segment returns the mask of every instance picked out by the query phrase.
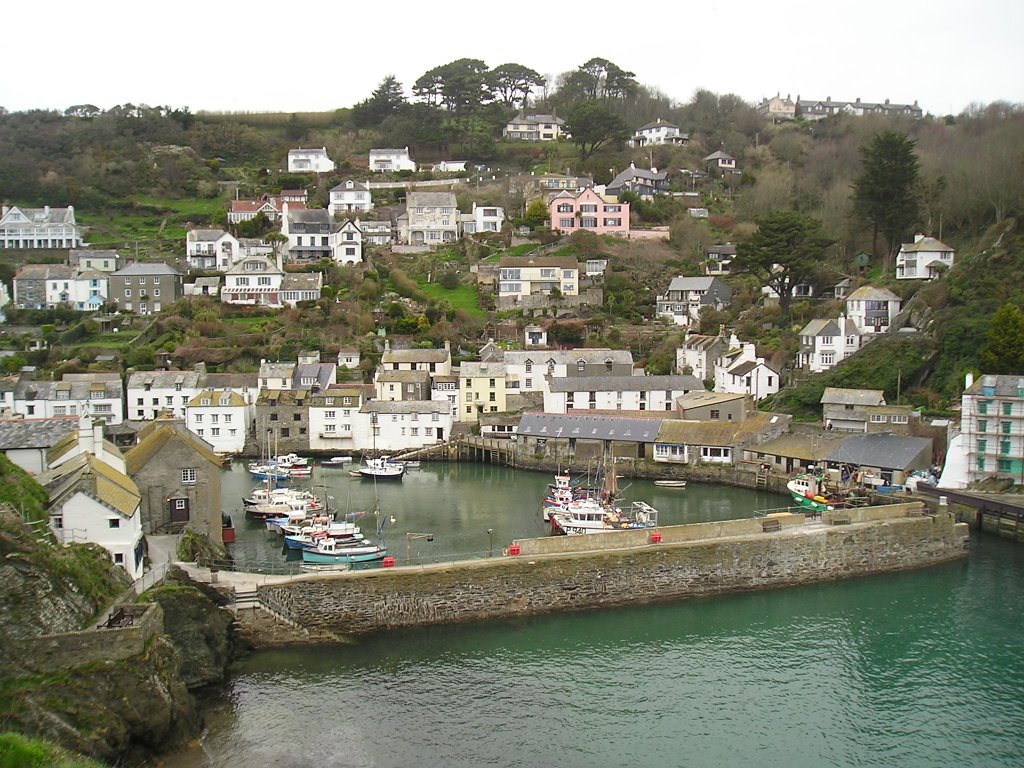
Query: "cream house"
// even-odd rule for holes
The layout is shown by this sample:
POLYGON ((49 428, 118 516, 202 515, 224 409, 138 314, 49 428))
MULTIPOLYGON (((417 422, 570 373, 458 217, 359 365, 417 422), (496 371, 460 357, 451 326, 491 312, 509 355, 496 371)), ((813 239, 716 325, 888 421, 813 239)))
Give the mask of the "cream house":
POLYGON ((76 224, 74 207, 70 206, 65 208, 45 206, 41 208, 26 208, 4 205, 0 210, 0 248, 31 249, 63 248, 72 249, 82 247, 81 229, 76 224))
POLYGON ((551 294, 556 291, 563 296, 575 296, 579 294, 579 262, 572 256, 524 256, 520 257, 504 257, 499 261, 498 297, 515 300, 537 294, 551 294))

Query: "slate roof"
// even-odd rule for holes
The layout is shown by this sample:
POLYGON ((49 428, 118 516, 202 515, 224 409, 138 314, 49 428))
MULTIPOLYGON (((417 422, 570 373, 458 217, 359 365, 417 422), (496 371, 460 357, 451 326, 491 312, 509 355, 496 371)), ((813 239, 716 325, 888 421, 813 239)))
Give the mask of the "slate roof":
POLYGON ((189 408, 204 407, 244 407, 246 404, 242 396, 235 392, 228 390, 203 390, 190 399, 187 405, 189 408), (203 399, 210 399, 210 405, 203 405, 203 399), (221 403, 221 398, 227 398, 227 404, 221 403))
POLYGON ((219 389, 241 389, 245 388, 256 389, 259 384, 259 378, 257 373, 206 373, 201 380, 201 385, 208 388, 219 389))
POLYGON ((18 206, 12 206, 8 212, 8 216, 12 210, 16 210, 23 214, 30 221, 26 222, 7 221, 5 226, 22 228, 48 224, 76 225, 73 207, 60 207, 30 208, 18 206))
POLYGON ((495 362, 463 362, 460 366, 459 375, 464 378, 471 377, 482 377, 505 378, 507 371, 506 364, 495 362))
POLYGON ((457 208, 456 194, 448 192, 410 192, 407 197, 407 208, 426 207, 446 207, 457 208))
POLYGON ((155 370, 151 371, 136 371, 129 375, 127 384, 129 389, 143 389, 147 383, 153 388, 164 389, 175 388, 176 384, 181 383, 182 387, 195 388, 198 384, 200 374, 196 371, 172 371, 155 370))
POLYGON ((102 390, 104 399, 121 399, 123 391, 122 382, 118 373, 94 373, 92 374, 65 374, 61 382, 28 380, 20 381, 15 390, 15 398, 19 400, 56 400, 56 391, 68 392, 67 400, 85 400, 90 398, 90 392, 102 390))
POLYGON ((834 404, 862 406, 877 406, 885 404, 883 390, 854 389, 826 387, 820 399, 820 404, 834 404))
POLYGON ((365 192, 370 190, 364 183, 353 181, 344 181, 329 190, 330 192, 341 191, 361 191, 365 192))
POLYGON ((1010 398, 1021 398, 1020 391, 1024 389, 1024 375, 998 375, 986 374, 978 378, 964 393, 965 395, 982 396, 994 396, 1010 398), (988 395, 986 390, 991 390, 992 395, 988 395))
POLYGON ((673 375, 639 376, 624 375, 620 376, 553 377, 548 385, 551 392, 601 391, 619 391, 632 392, 637 391, 704 390, 704 384, 693 375, 673 375))
POLYGON ((858 336, 862 335, 856 323, 848 318, 843 318, 844 329, 840 329, 839 323, 839 319, 827 319, 818 319, 810 321, 800 332, 800 336, 849 336, 853 335, 858 336))
POLYGON ((913 243, 903 243, 901 249, 904 253, 918 252, 949 251, 954 251, 951 247, 932 237, 924 237, 920 240, 913 243))
POLYGON ((850 294, 845 297, 846 301, 901 301, 900 297, 888 289, 869 286, 862 286, 850 294))
POLYGON ((193 229, 188 231, 186 237, 189 242, 215 242, 225 235, 225 231, 218 229, 193 229))
POLYGON ((49 449, 70 434, 77 434, 79 421, 77 417, 60 417, 56 418, 30 419, 0 419, 0 450, 4 451, 17 449, 40 448, 49 449))
POLYGON ((572 256, 528 256, 518 256, 504 257, 499 260, 499 268, 555 267, 561 269, 579 269, 579 262, 572 256))
POLYGON ((270 378, 282 378, 291 379, 298 363, 262 362, 258 375, 259 379, 270 378))
POLYGON ((75 278, 77 274, 77 268, 66 264, 25 264, 15 274, 15 280, 70 280, 75 278))
POLYGON ((504 362, 508 365, 524 365, 528 359, 535 365, 541 365, 546 366, 550 360, 557 365, 576 365, 581 359, 586 363, 604 363, 609 360, 614 364, 632 364, 633 360, 631 352, 627 350, 617 350, 602 348, 579 348, 571 350, 550 350, 540 349, 524 351, 523 350, 504 351, 504 362))
POLYGON ((659 119, 648 123, 639 128, 638 131, 652 130, 661 127, 665 127, 676 128, 678 131, 678 126, 666 121, 659 119))
POLYGON ((235 263, 228 269, 227 274, 236 275, 241 275, 264 276, 276 274, 284 274, 283 270, 277 266, 273 259, 262 256, 249 256, 235 263), (254 270, 245 268, 246 264, 253 261, 261 262, 265 265, 262 269, 254 270))
POLYGON ((433 413, 446 414, 450 413, 451 405, 447 400, 408 400, 398 401, 372 400, 364 403, 360 409, 360 413, 399 414, 409 414, 413 413, 422 414, 433 413))
POLYGON ((381 359, 381 364, 390 363, 432 363, 442 363, 450 361, 450 350, 442 348, 443 349, 395 349, 385 350, 381 359))
POLYGON ((289 210, 287 216, 290 224, 314 224, 330 226, 332 222, 332 218, 327 210, 322 208, 304 209, 299 209, 293 210, 289 204, 289 210))
POLYGON ((425 370, 382 370, 377 373, 375 377, 376 382, 381 383, 389 382, 402 383, 422 383, 429 380, 431 376, 430 372, 425 370))
POLYGON ((705 161, 721 159, 735 160, 735 158, 727 153, 723 151, 719 150, 711 154, 704 158, 705 161))
POLYGON ((651 171, 640 168, 630 167, 619 173, 607 186, 608 189, 619 188, 626 182, 638 179, 652 182, 662 182, 668 180, 668 173, 651 171))
POLYGON ((115 276, 133 276, 170 275, 179 276, 182 274, 172 267, 165 263, 159 262, 150 262, 144 263, 136 262, 122 268, 112 273, 115 276))
POLYGON ((197 454, 219 468, 221 464, 219 457, 203 443, 190 437, 191 433, 186 430, 182 432, 168 425, 161 425, 142 438, 138 444, 134 446, 125 453, 126 466, 128 475, 134 476, 152 460, 156 457, 165 446, 173 440, 181 441, 197 454))
POLYGON ((296 365, 293 383, 293 387, 305 389, 311 388, 312 384, 303 384, 302 382, 307 379, 313 379, 316 383, 319 389, 324 389, 328 387, 331 379, 336 370, 336 365, 329 363, 301 363, 296 365))
POLYGON ((745 399, 747 395, 739 393, 725 393, 706 391, 702 389, 701 390, 688 392, 677 399, 677 403, 683 410, 725 403, 745 399))
POLYGON ((812 436, 808 436, 796 434, 786 434, 772 440, 759 444, 756 450, 760 453, 811 462, 817 462, 823 459, 840 445, 848 439, 849 435, 835 432, 812 436))
POLYGON ((302 272, 300 273, 285 273, 281 283, 280 289, 282 292, 289 291, 312 291, 322 289, 323 277, 321 272, 302 272))
POLYGON ((932 440, 928 438, 904 436, 886 432, 880 433, 860 433, 852 435, 845 441, 826 456, 826 461, 898 470, 910 468, 916 458, 927 448, 929 463, 931 459, 932 440))
POLYGON ((524 413, 519 422, 518 434, 538 438, 572 438, 627 441, 650 444, 655 442, 664 419, 660 417, 644 418, 624 418, 611 416, 567 415, 540 413, 524 413))

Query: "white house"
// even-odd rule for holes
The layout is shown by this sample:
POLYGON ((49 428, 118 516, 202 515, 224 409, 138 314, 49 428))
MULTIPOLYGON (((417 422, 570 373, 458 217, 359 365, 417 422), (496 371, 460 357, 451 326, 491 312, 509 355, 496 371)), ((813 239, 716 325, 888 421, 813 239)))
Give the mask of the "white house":
POLYGON ((704 161, 709 170, 717 170, 723 173, 731 173, 736 172, 736 158, 723 151, 719 150, 705 157, 704 161))
POLYGON ((329 158, 325 147, 306 149, 300 148, 288 150, 288 171, 292 173, 327 173, 335 170, 335 163, 329 158))
POLYGON ((340 264, 357 264, 363 262, 363 234, 357 221, 349 219, 340 224, 331 235, 332 252, 334 261, 340 264))
POLYGON ((545 391, 545 377, 553 379, 564 379, 571 376, 599 375, 610 375, 632 370, 633 360, 630 350, 615 350, 604 348, 581 348, 572 350, 512 350, 504 352, 503 358, 510 388, 520 393, 545 391))
POLYGON ((472 212, 467 214, 460 214, 463 234, 474 234, 490 232, 500 232, 505 218, 504 208, 494 206, 479 206, 474 202, 472 206, 472 212))
POLYGON ((315 261, 332 258, 333 251, 331 241, 332 233, 335 229, 333 219, 326 209, 310 209, 302 208, 294 211, 287 202, 283 208, 281 234, 288 238, 286 248, 289 261, 315 261))
POLYGON ((370 190, 365 184, 352 180, 347 180, 330 189, 328 209, 331 216, 341 213, 366 212, 372 210, 374 206, 370 190))
POLYGON ((332 386, 324 390, 311 394, 309 401, 309 427, 308 432, 310 450, 337 453, 356 449, 355 436, 360 431, 355 425, 361 420, 360 411, 363 399, 359 387, 332 386))
POLYGON ((221 300, 226 303, 264 306, 279 308, 283 305, 280 294, 284 273, 282 268, 266 257, 251 257, 238 262, 227 271, 224 285, 220 293, 221 300))
POLYGON ((338 369, 358 370, 361 359, 358 348, 346 348, 339 349, 337 363, 338 369))
POLYGON ((443 442, 451 435, 452 417, 447 403, 429 400, 407 401, 379 401, 373 400, 363 404, 360 412, 362 417, 358 422, 361 434, 356 439, 359 448, 381 451, 398 451, 411 450, 443 442))
POLYGON ((26 308, 53 308, 64 306, 81 311, 90 311, 99 309, 109 295, 109 280, 108 273, 95 270, 80 270, 66 264, 26 264, 19 269, 13 280, 15 306, 26 308))
POLYGON ((720 311, 731 303, 732 289, 716 276, 704 277, 677 277, 672 280, 665 294, 657 297, 657 316, 665 318, 677 325, 688 326, 699 322, 701 309, 707 306, 720 311))
POLYGON ((902 245, 896 259, 896 279, 934 279, 947 269, 953 267, 955 252, 951 247, 934 238, 916 234, 913 243, 906 243, 902 245))
POLYGON ((646 124, 638 129, 627 143, 632 147, 640 147, 658 144, 685 145, 689 139, 688 134, 682 133, 678 126, 659 119, 646 124))
POLYGON ((763 358, 757 357, 755 345, 749 342, 739 342, 733 334, 730 340, 730 348, 720 354, 715 364, 715 381, 714 392, 749 395, 756 401, 778 392, 780 388, 780 373, 767 365, 763 358))
POLYGON ((398 371, 426 371, 432 375, 450 375, 452 371, 452 365, 450 345, 447 341, 442 349, 425 349, 421 348, 403 349, 392 349, 389 341, 385 341, 385 348, 380 361, 379 370, 398 371))
POLYGON ((895 318, 899 314, 901 306, 901 298, 894 293, 886 289, 869 286, 863 286, 846 297, 847 316, 856 323, 864 334, 883 333, 889 330, 895 318))
POLYGON ((189 400, 185 413, 185 422, 188 429, 210 444, 215 452, 222 454, 239 454, 244 449, 248 425, 248 407, 243 397, 230 390, 215 390, 203 389, 189 400))
POLYGON ((366 244, 377 246, 385 246, 391 244, 394 238, 393 228, 390 220, 361 220, 357 218, 356 224, 362 232, 363 240, 366 244))
POLYGON ((163 413, 172 413, 177 418, 185 418, 187 404, 199 390, 200 382, 200 371, 172 371, 154 370, 152 371, 136 371, 129 374, 127 382, 127 417, 132 420, 147 421, 155 419, 163 413))
POLYGON ((462 172, 466 171, 466 165, 467 161, 451 160, 446 160, 432 165, 432 172, 453 173, 462 172))
POLYGON ((83 453, 57 467, 38 476, 37 480, 48 493, 49 527, 60 544, 91 542, 107 549, 113 563, 122 566, 133 580, 140 578, 143 572, 143 539, 140 509, 141 495, 137 486, 128 476, 89 453, 83 453))
POLYGON ((735 259, 737 250, 735 244, 729 243, 715 244, 706 247, 705 254, 704 271, 706 275, 720 275, 729 274, 731 262, 735 259))
POLYGON ((186 257, 190 269, 199 270, 211 270, 226 271, 242 257, 241 249, 239 240, 229 233, 219 229, 192 229, 186 233, 186 257))
POLYGON ((399 219, 399 238, 405 243, 415 245, 434 245, 455 241, 459 235, 459 214, 455 194, 450 192, 410 192, 407 197, 406 211, 399 219))
POLYGON ((394 172, 406 170, 414 172, 417 170, 417 164, 411 159, 408 147, 400 148, 386 148, 370 149, 369 154, 369 170, 376 172, 394 172))
POLYGON ((611 411, 643 411, 666 412, 674 410, 675 400, 689 392, 704 391, 704 384, 693 376, 683 375, 628 376, 612 376, 559 377, 546 380, 544 394, 544 413, 566 414, 573 411, 588 410, 611 411))
POLYGON ((88 415, 112 425, 120 424, 124 421, 123 382, 118 372, 65 373, 60 381, 38 381, 23 376, 15 387, 13 411, 26 418, 32 418, 88 415))
POLYGON ((9 248, 15 249, 80 248, 82 244, 81 229, 76 225, 74 207, 65 207, 24 208, 4 205, 0 209, 0 249, 9 248))
POLYGON ((285 273, 282 279, 280 290, 280 299, 282 304, 293 308, 301 301, 317 301, 321 296, 323 281, 323 272, 295 272, 293 273, 285 273))
POLYGON ((554 141, 563 136, 562 127, 566 121, 553 115, 547 114, 528 114, 520 113, 508 123, 503 130, 503 137, 512 140, 539 141, 554 141))
POLYGON ((535 256, 522 256, 502 257, 499 262, 498 298, 515 302, 534 295, 549 295, 556 291, 563 296, 579 296, 579 263, 574 256, 561 256, 553 255, 535 256))
POLYGON ((818 319, 810 321, 800 332, 800 346, 798 365, 807 368, 812 372, 818 373, 832 368, 839 362, 859 350, 862 344, 862 332, 855 322, 841 315, 836 319, 818 319))

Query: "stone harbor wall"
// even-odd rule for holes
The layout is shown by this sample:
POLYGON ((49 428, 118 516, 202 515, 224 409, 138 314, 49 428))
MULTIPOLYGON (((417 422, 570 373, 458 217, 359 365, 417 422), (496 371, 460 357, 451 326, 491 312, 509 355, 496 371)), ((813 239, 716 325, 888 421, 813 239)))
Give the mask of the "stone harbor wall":
POLYGON ((312 580, 261 586, 259 600, 307 629, 343 635, 391 629, 690 598, 730 592, 774 588, 923 567, 967 557, 968 529, 947 512, 930 515, 919 505, 894 505, 890 508, 866 508, 853 515, 815 525, 794 524, 797 514, 777 526, 764 526, 761 520, 738 521, 738 531, 720 523, 660 528, 661 541, 653 544, 649 532, 544 539, 535 547, 523 540, 519 555, 460 563, 357 571, 312 580), (542 552, 541 548, 586 545, 590 550, 542 552), (615 548, 594 549, 615 541, 615 548))

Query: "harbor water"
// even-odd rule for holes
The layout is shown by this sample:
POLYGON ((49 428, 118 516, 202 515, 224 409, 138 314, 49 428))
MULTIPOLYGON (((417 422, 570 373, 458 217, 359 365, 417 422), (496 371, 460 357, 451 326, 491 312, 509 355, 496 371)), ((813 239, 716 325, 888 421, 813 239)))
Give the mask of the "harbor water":
MULTIPOLYGON (((771 591, 620 609, 384 633, 345 644, 257 652, 236 664, 226 684, 204 693, 205 734, 194 750, 168 758, 167 768, 342 766, 780 766, 791 768, 830 766, 1020 766, 1024 754, 1024 548, 983 534, 974 538, 968 560, 910 572, 771 591)), ((400 549, 406 532, 435 532, 434 542, 413 539, 415 558, 433 545, 432 558, 486 556, 488 526, 502 535, 493 544, 544 530, 532 521, 548 477, 479 465, 442 465, 418 471, 379 497, 394 510, 400 549)), ((630 493, 660 509, 667 524, 750 514, 758 503, 779 507, 786 500, 751 492, 693 485, 681 491, 636 482, 630 493)))

